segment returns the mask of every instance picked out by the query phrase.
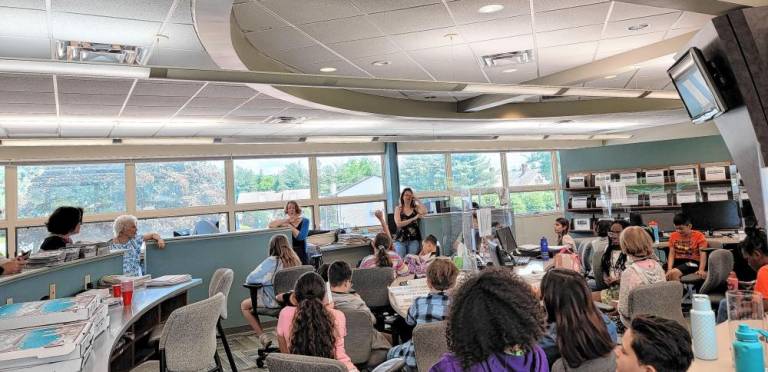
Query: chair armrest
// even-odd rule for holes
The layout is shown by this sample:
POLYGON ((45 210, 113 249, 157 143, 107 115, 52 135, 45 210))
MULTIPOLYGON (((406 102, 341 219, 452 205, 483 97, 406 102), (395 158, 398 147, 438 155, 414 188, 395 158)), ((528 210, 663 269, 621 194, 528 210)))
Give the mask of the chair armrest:
POLYGON ((754 281, 739 281, 738 284, 738 289, 743 290, 750 290, 754 288, 755 284, 756 281, 752 280, 754 281))
POLYGON ((245 283, 244 282, 243 287, 250 289, 259 289, 263 287, 264 287, 264 285, 260 283, 245 283))
POLYGON ((404 358, 394 358, 383 363, 376 367, 372 372, 396 372, 400 371, 405 367, 406 363, 404 358))

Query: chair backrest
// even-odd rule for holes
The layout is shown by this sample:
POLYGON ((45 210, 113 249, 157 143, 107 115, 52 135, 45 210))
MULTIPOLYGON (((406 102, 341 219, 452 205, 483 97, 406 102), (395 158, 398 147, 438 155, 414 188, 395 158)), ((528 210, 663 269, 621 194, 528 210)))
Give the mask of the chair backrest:
POLYGON ((440 321, 420 324, 414 328, 412 338, 415 352, 417 367, 419 371, 427 371, 435 364, 439 361, 443 354, 449 351, 447 343, 446 333, 447 321, 440 321))
MULTIPOLYGON (((603 249, 594 249, 592 253, 591 262, 591 266, 594 278, 596 285, 596 289, 600 290, 606 288, 607 286, 603 278, 603 272, 601 263, 602 257, 605 252, 608 248, 608 245, 603 249)), ((597 246, 594 248, 598 248, 597 246)))
POLYGON ((354 364, 359 364, 367 362, 371 353, 371 341, 373 329, 369 313, 363 310, 343 310, 346 320, 347 333, 344 340, 346 353, 351 359, 354 364))
POLYGON ((334 359, 290 354, 276 353, 269 353, 266 359, 266 363, 268 371, 283 372, 347 372, 346 366, 342 363, 334 359))
POLYGON ((573 368, 566 365, 565 361, 561 358, 556 361, 551 368, 551 372, 612 372, 616 371, 616 354, 612 351, 605 356, 582 363, 579 367, 573 368))
POLYGON ((177 309, 172 312, 167 320, 163 329, 158 348, 163 351, 168 369, 175 371, 192 371, 209 369, 214 363, 214 355, 216 351, 216 325, 220 315, 222 306, 226 303, 224 294, 218 293, 209 298, 177 309))
POLYGON ((388 286, 392 283, 394 276, 394 269, 390 267, 376 267, 378 268, 358 269, 354 269, 352 273, 352 282, 353 288, 361 297, 369 308, 375 308, 389 306, 389 301, 388 286))
POLYGON ((226 268, 219 268, 214 273, 209 284, 209 298, 217 293, 222 293, 225 297, 225 301, 222 309, 221 316, 223 319, 227 319, 227 303, 226 299, 229 294, 233 280, 234 273, 232 269, 226 268))
POLYGON ((628 310, 630 319, 641 314, 648 314, 676 321, 682 325, 687 329, 689 328, 684 318, 681 303, 683 292, 683 285, 678 281, 669 281, 640 286, 631 290, 628 297, 628 310))
POLYGON ((718 249, 711 252, 707 258, 707 276, 698 293, 706 294, 713 293, 724 293, 727 289, 727 279, 734 266, 734 258, 732 252, 726 249, 718 249))
POLYGON ((500 249, 497 245, 493 244, 489 244, 488 247, 489 247, 489 251, 490 263, 497 267, 503 267, 502 258, 500 257, 500 253, 499 249, 500 249))
POLYGON ((315 269, 310 265, 302 265, 299 266, 282 269, 276 272, 273 279, 273 283, 275 295, 293 290, 297 281, 300 276, 307 272, 313 271, 315 269))

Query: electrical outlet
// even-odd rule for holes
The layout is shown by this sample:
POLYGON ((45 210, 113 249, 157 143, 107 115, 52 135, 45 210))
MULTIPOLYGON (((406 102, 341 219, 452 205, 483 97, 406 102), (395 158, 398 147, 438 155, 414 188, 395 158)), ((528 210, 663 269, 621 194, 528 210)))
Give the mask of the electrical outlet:
POLYGON ((88 290, 91 283, 91 278, 90 274, 86 274, 84 277, 84 290, 88 290))
POLYGON ((13 299, 14 298, 10 297, 6 299, 6 304, 13 304, 13 299))
POLYGON ((51 299, 51 300, 56 298, 56 285, 55 283, 51 283, 49 286, 49 299, 51 299))

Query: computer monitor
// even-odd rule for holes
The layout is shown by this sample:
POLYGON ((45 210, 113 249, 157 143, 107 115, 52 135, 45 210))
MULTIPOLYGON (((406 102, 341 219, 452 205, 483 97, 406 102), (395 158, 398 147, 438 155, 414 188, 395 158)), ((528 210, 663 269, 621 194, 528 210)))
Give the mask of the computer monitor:
POLYGON ((742 225, 738 202, 733 200, 727 200, 725 201, 715 201, 691 203, 682 203, 682 212, 689 217, 694 228, 711 232, 718 230, 738 230, 742 225))
POLYGON ((496 233, 502 248, 509 254, 515 254, 517 251, 517 244, 511 229, 509 226, 496 230, 496 233))
POLYGON ((675 213, 673 212, 658 212, 654 213, 642 213, 643 221, 647 224, 651 221, 656 221, 659 227, 659 231, 664 232, 671 232, 675 230, 674 222, 673 221, 675 213))
POLYGON ((753 227, 757 226, 757 221, 755 213, 750 200, 746 199, 747 200, 742 200, 742 216, 744 220, 745 227, 753 227))

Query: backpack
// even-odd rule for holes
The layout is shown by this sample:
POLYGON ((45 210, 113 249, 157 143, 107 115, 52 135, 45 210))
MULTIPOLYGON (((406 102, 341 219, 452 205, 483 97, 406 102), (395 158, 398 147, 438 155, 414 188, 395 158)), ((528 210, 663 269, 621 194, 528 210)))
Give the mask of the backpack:
POLYGON ((561 251, 554 256, 553 268, 563 268, 575 271, 575 272, 582 273, 582 265, 581 260, 578 254, 574 253, 570 248, 566 246, 560 250, 561 251))

